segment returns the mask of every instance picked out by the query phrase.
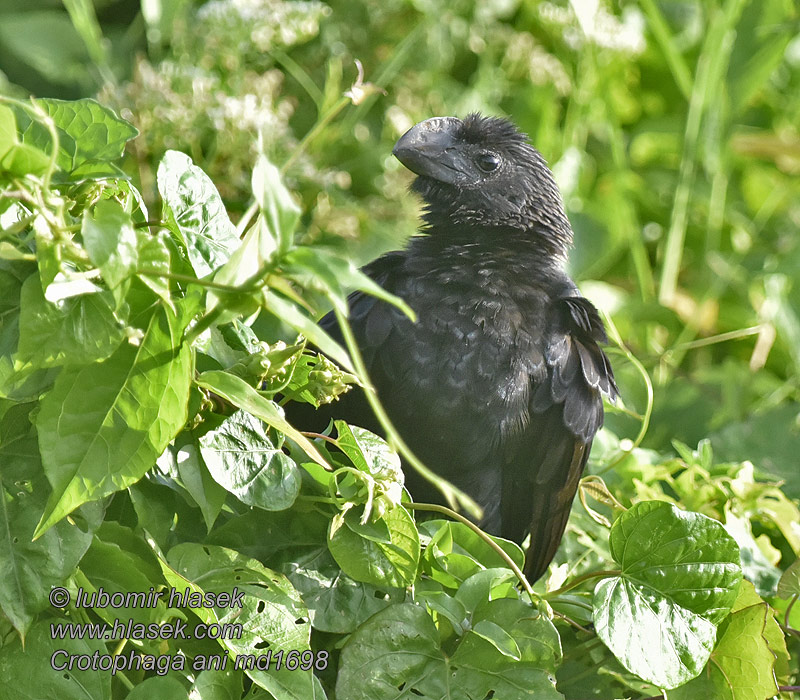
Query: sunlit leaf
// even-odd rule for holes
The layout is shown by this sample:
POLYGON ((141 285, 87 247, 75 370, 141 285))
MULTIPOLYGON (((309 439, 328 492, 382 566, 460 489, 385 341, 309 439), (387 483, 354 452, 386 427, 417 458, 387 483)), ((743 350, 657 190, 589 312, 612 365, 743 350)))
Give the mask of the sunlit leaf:
POLYGON ((682 511, 669 503, 658 501, 645 501, 635 505, 614 522, 610 535, 611 553, 621 570, 621 574, 602 580, 595 588, 593 606, 597 634, 625 667, 642 678, 661 687, 674 688, 697 676, 705 665, 714 646, 717 625, 724 619, 735 601, 741 580, 738 546, 719 523, 701 514, 682 511))

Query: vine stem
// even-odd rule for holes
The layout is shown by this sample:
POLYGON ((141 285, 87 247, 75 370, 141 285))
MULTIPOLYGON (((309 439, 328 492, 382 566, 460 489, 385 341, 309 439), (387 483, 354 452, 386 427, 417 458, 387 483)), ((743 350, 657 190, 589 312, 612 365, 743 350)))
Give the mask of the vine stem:
POLYGON ((641 420, 640 430, 629 449, 621 450, 619 456, 597 469, 597 474, 602 475, 620 463, 640 445, 648 431, 654 404, 654 393, 652 380, 644 366, 631 352, 625 345, 619 332, 610 316, 601 310, 606 327, 617 348, 635 368, 642 378, 645 385, 647 400, 646 408, 641 420))
POLYGON ((399 434, 379 400, 376 392, 369 379, 365 365, 348 320, 343 312, 334 303, 333 307, 344 341, 364 390, 365 395, 370 406, 385 432, 390 444, 394 445, 412 467, 424 478, 435 486, 444 496, 450 506, 454 509, 460 505, 472 516, 478 518, 482 517, 482 509, 473 499, 452 484, 429 469, 412 451, 399 434))

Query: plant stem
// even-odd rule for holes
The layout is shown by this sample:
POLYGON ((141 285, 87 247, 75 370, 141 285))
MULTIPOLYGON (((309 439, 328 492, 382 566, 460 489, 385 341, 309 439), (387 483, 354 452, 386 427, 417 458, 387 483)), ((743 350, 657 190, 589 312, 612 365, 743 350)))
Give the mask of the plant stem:
POLYGON ((644 382, 647 395, 647 403, 644 415, 642 416, 640 430, 630 448, 620 452, 619 456, 597 470, 597 474, 601 475, 620 463, 623 459, 641 444, 648 430, 654 403, 654 394, 652 381, 647 371, 640 361, 627 349, 611 317, 601 310, 609 335, 616 345, 618 349, 638 371, 644 382))
POLYGON ((368 374, 348 320, 344 314, 334 304, 334 310, 342 335, 368 402, 389 440, 420 475, 438 488, 449 504, 455 509, 460 505, 472 516, 478 518, 482 517, 482 510, 474 500, 451 483, 435 473, 422 463, 399 434, 379 400, 376 392, 369 379, 368 374))

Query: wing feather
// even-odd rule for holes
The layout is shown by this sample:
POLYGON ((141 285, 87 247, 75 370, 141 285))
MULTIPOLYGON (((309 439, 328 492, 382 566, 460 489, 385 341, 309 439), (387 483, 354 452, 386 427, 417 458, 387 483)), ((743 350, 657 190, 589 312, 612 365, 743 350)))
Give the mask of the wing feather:
POLYGON ((589 454, 593 437, 603 422, 602 395, 616 398, 617 390, 610 364, 598 343, 606 341, 606 335, 598 313, 592 304, 582 297, 570 296, 555 302, 551 332, 545 335, 550 341, 543 353, 548 370, 547 375, 534 382, 529 405, 532 417, 524 448, 519 450, 504 470, 502 521, 503 535, 519 541, 527 529, 530 534, 530 543, 526 558, 525 573, 532 580, 539 578, 545 571, 556 552, 568 520, 572 502, 589 454))

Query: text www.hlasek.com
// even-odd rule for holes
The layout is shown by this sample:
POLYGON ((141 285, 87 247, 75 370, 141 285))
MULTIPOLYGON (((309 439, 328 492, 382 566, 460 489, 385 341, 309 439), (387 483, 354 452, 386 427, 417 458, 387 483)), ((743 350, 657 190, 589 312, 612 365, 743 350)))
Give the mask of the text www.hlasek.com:
POLYGON ((186 632, 187 623, 180 620, 168 623, 137 623, 130 619, 125 622, 118 619, 112 624, 78 623, 50 623, 51 639, 131 639, 136 640, 179 639, 241 639, 244 627, 238 623, 212 623, 208 625, 201 623, 194 626, 191 634, 186 632))

